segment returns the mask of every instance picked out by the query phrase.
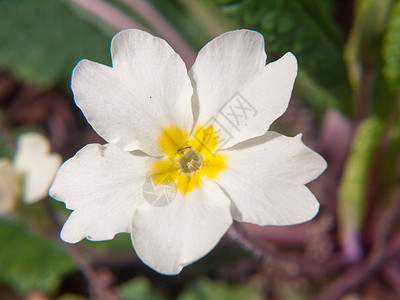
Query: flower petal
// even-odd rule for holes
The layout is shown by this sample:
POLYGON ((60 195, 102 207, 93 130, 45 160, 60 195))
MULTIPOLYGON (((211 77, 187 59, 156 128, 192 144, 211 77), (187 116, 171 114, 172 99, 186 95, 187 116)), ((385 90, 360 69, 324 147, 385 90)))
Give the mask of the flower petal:
POLYGON ((50 143, 44 135, 37 133, 28 133, 20 136, 17 143, 17 149, 14 158, 16 169, 24 175, 24 193, 23 197, 26 203, 32 203, 47 197, 49 188, 53 180, 56 173, 62 162, 60 154, 50 153, 51 147, 50 143))
POLYGON ((97 132, 101 136, 110 143, 118 145, 128 151, 139 149, 151 155, 161 155, 157 146, 157 138, 162 128, 171 125, 175 125, 189 132, 192 127, 193 120, 190 99, 193 92, 184 62, 165 41, 142 31, 133 29, 123 31, 116 35, 112 42, 111 49, 113 64, 112 68, 86 60, 81 61, 74 69, 71 84, 76 103, 80 108, 89 122, 97 132))
MULTIPOLYGON (((202 116, 198 121, 213 124, 218 133, 219 139, 218 149, 225 149, 245 140, 265 134, 272 122, 282 115, 287 108, 290 98, 295 78, 297 74, 297 60, 293 54, 287 53, 280 59, 267 65, 259 72, 251 77, 245 84, 236 86, 234 90, 231 90, 229 97, 222 98, 213 105, 213 111, 207 110, 209 119, 208 121, 202 116)), ((199 96, 200 112, 203 106, 210 106, 209 100, 199 96)))
POLYGON ((148 156, 137 156, 125 151, 114 145, 109 144, 102 146, 98 144, 90 144, 81 149, 77 154, 62 165, 50 189, 50 195, 57 200, 65 202, 67 208, 74 210, 62 229, 61 237, 65 242, 75 243, 86 237, 91 240, 105 240, 112 239, 118 232, 128 232, 135 205, 142 199, 142 186, 145 180, 146 173, 145 162, 148 156))
POLYGON ((301 135, 291 138, 269 131, 263 138, 263 143, 245 148, 237 146, 230 150, 220 151, 226 158, 228 168, 220 172, 215 180, 229 196, 237 208, 232 211, 235 220, 253 223, 260 225, 285 225, 301 223, 313 218, 318 211, 319 205, 313 194, 303 185, 318 177, 326 167, 326 162, 321 156, 303 144, 301 140, 301 135))
POLYGON ((197 260, 208 253, 218 242, 232 223, 232 218, 230 212, 230 201, 216 185, 209 181, 205 181, 200 188, 193 190, 184 196, 177 192, 174 200, 167 206, 156 207, 146 204, 137 208, 132 224, 132 240, 137 254, 146 264, 160 273, 169 274, 178 274, 183 267, 197 260))
POLYGON ((220 108, 237 92, 239 87, 243 86, 249 79, 253 77, 265 67, 266 61, 266 55, 264 49, 264 40, 262 35, 256 31, 246 30, 237 30, 222 34, 204 46, 199 53, 195 62, 189 73, 195 92, 193 109, 198 109, 198 120, 197 124, 204 125, 208 122, 211 117, 215 117, 220 108))

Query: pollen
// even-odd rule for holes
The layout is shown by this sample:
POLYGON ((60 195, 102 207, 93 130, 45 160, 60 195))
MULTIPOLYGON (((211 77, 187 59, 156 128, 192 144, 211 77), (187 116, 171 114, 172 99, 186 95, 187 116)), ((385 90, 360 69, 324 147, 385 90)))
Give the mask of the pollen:
POLYGON ((184 148, 182 152, 181 149, 177 150, 177 157, 175 158, 176 164, 179 170, 184 173, 189 174, 197 171, 201 168, 203 160, 201 155, 195 150, 193 149, 189 146, 189 147, 184 148))
POLYGON ((158 148, 166 155, 161 159, 157 160, 150 165, 150 176, 155 184, 162 184, 164 178, 172 178, 177 191, 184 195, 196 188, 200 187, 203 180, 216 178, 217 174, 226 167, 225 162, 225 158, 222 154, 213 152, 218 144, 218 136, 215 132, 212 126, 204 127, 198 126, 195 131, 192 137, 182 129, 176 126, 170 126, 163 129, 158 138, 158 148))

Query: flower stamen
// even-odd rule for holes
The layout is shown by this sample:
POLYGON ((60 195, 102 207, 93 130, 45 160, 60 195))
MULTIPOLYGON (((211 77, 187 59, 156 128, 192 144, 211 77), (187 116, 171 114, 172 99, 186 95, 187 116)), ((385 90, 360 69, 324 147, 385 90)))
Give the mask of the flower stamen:
POLYGON ((195 150, 193 149, 189 146, 178 150, 179 151, 175 160, 177 166, 180 171, 188 175, 197 171, 201 168, 203 160, 202 156, 195 150))
POLYGON ((191 148, 191 146, 186 146, 188 147, 184 147, 177 150, 177 152, 180 151, 191 148))

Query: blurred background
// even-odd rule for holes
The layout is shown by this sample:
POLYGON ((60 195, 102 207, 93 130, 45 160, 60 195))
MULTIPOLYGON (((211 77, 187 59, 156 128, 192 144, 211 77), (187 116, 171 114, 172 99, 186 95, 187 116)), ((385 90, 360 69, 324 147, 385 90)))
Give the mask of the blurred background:
MULTIPOLYGON (((22 133, 40 132, 50 140, 53 152, 61 154, 65 161, 86 144, 95 142, 104 143, 92 129, 74 103, 69 85, 71 72, 78 61, 84 58, 110 65, 109 47, 112 36, 124 28, 140 28, 165 39, 183 58, 188 68, 192 65, 199 49, 211 39, 226 31, 241 28, 257 30, 264 35, 269 63, 290 50, 298 59, 299 71, 289 109, 273 126, 274 130, 292 136, 302 132, 305 144, 320 153, 328 162, 328 168, 323 175, 308 185, 321 204, 320 213, 311 221, 300 225, 280 227, 234 224, 219 244, 210 254, 184 269, 179 276, 163 276, 146 267, 135 254, 128 234, 119 234, 110 242, 83 242, 70 246, 59 239, 60 227, 69 215, 63 204, 48 198, 33 204, 25 204, 17 192, 11 209, 0 211, 0 299, 158 299, 202 300, 213 299, 294 299, 400 299, 400 232, 399 219, 400 197, 400 0, 171 0, 0 0, 0 159, 14 159, 16 141, 22 133)), ((10 171, 0 168, 0 209, 9 188, 10 171)))

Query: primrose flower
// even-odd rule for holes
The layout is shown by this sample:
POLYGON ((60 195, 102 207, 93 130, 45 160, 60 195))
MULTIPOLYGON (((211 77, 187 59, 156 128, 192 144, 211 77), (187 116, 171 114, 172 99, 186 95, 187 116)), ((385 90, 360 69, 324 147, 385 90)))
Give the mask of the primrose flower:
POLYGON ((15 168, 24 176, 24 185, 23 198, 26 203, 33 203, 47 197, 49 189, 58 169, 62 163, 62 157, 56 153, 51 153, 51 146, 49 140, 43 135, 39 133, 27 133, 20 136, 17 141, 17 148, 14 157, 14 162, 15 168))
POLYGON ((119 232, 130 232, 135 250, 144 263, 163 274, 177 274, 185 266, 205 255, 217 244, 234 220, 264 225, 286 225, 304 222, 314 217, 320 206, 305 184, 319 176, 327 166, 324 159, 301 142, 301 134, 293 138, 267 131, 269 127, 287 108, 297 71, 297 61, 293 54, 288 53, 278 60, 267 65, 263 36, 256 32, 247 30, 227 32, 208 43, 200 52, 192 68, 187 72, 184 62, 165 41, 141 30, 124 30, 114 37, 111 45, 112 67, 85 60, 80 61, 73 72, 71 85, 76 103, 96 132, 108 142, 104 145, 94 144, 87 145, 60 167, 49 193, 73 211, 62 229, 61 239, 74 244, 84 238, 95 241, 112 239, 119 232))
POLYGON ((54 153, 50 153, 51 147, 50 143, 44 135, 37 133, 26 133, 19 136, 17 140, 17 148, 12 161, 7 158, 0 159, 0 214, 12 213, 15 209, 21 197, 21 195, 25 203, 29 204, 40 200, 44 198, 48 195, 48 191, 56 173, 62 162, 61 155, 54 153))

